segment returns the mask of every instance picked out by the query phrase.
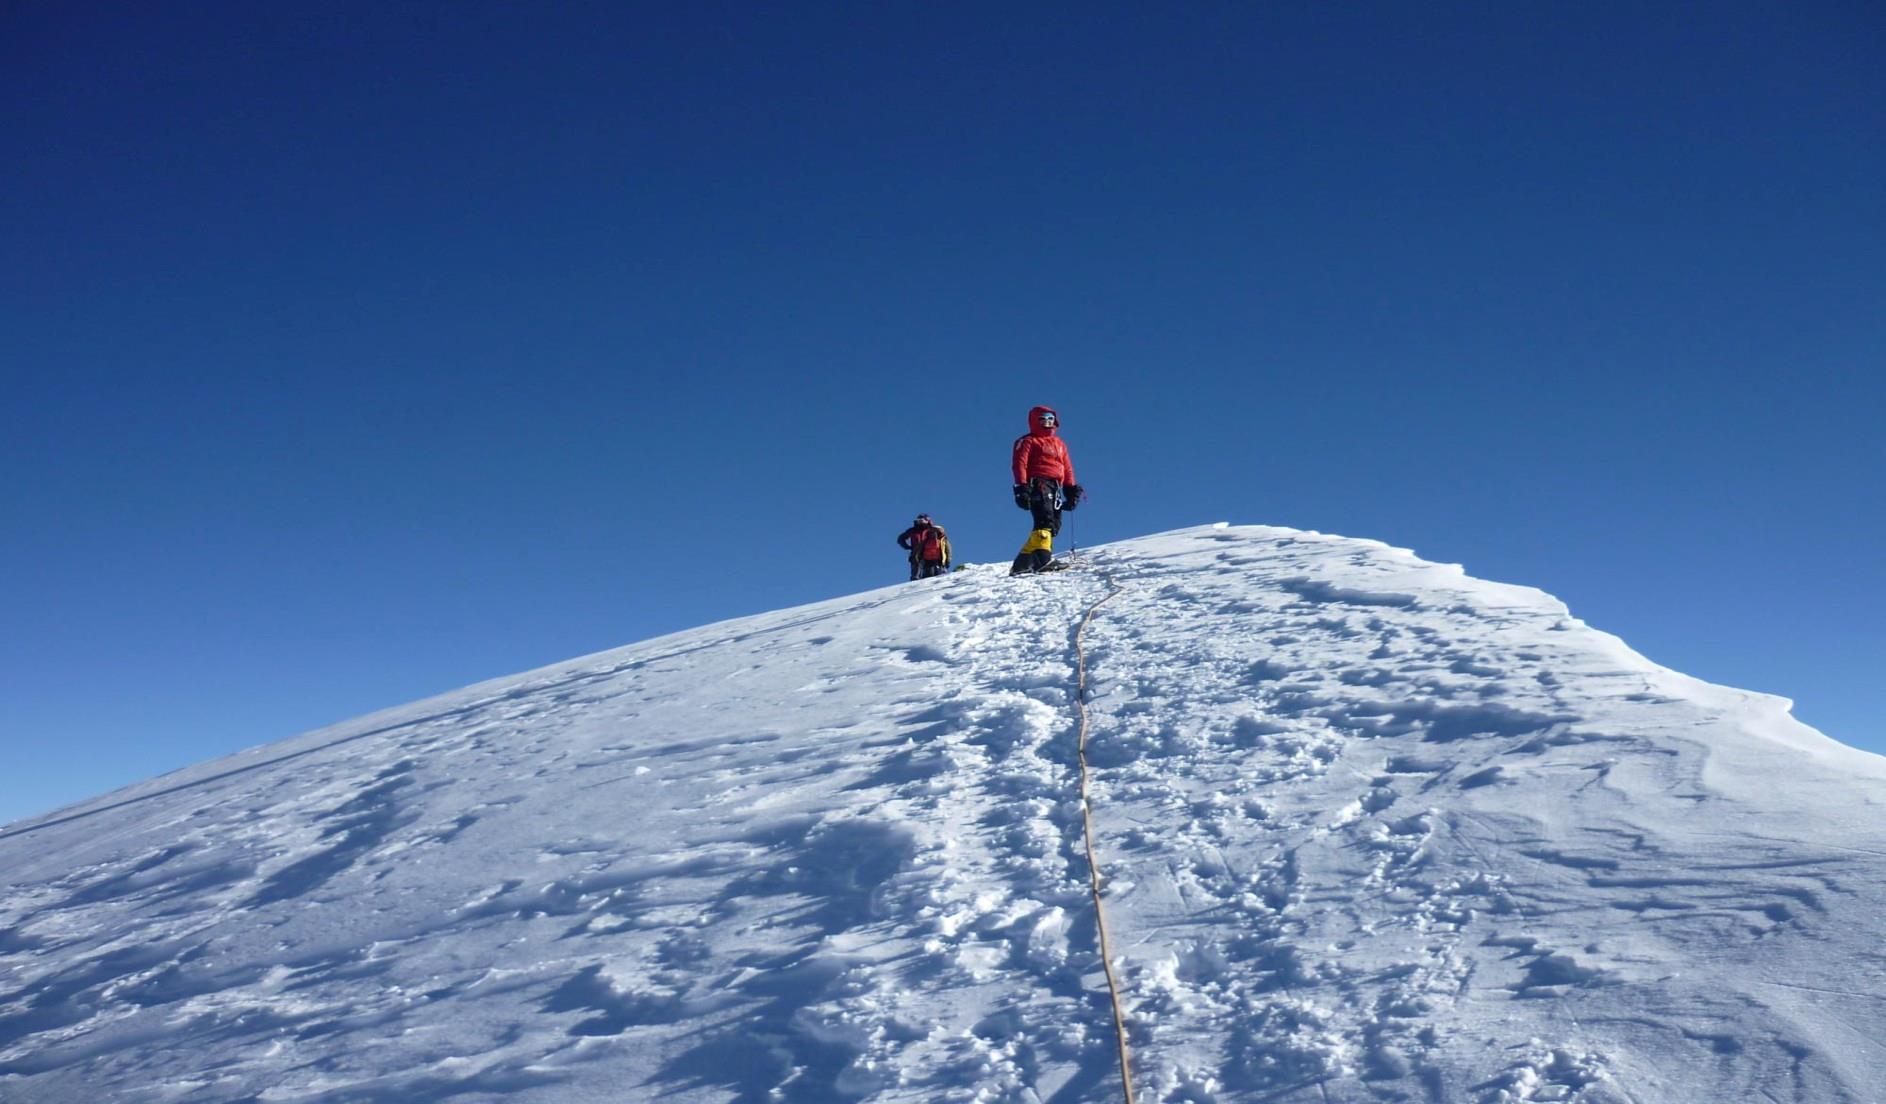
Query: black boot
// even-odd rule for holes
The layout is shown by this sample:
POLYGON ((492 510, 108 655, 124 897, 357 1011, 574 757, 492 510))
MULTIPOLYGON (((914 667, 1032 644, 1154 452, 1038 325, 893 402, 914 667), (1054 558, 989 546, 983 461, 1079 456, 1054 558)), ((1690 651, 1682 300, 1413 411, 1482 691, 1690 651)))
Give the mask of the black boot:
POLYGON ((1012 576, 1032 573, 1036 570, 1035 565, 1035 553, 1024 552, 1018 555, 1013 562, 1010 574, 1012 576))

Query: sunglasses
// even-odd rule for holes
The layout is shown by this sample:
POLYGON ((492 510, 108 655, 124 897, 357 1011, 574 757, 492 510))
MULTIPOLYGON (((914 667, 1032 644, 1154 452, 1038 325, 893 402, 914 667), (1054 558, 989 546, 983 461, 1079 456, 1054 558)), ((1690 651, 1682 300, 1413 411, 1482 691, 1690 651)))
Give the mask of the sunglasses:
POLYGON ((1053 413, 1044 413, 1041 417, 1041 424, 1050 427, 1058 425, 1058 416, 1053 413))

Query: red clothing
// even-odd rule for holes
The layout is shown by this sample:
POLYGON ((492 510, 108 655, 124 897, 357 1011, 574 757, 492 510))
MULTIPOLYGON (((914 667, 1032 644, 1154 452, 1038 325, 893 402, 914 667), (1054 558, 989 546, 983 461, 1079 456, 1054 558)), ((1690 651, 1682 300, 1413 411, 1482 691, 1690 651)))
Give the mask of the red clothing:
POLYGON ((1076 478, 1065 442, 1058 437, 1058 427, 1042 425, 1042 414, 1055 414, 1058 424, 1058 413, 1045 406, 1035 406, 1029 413, 1030 432, 1017 439, 1013 446, 1012 463, 1013 483, 1026 483, 1035 478, 1053 479, 1064 485, 1076 483, 1076 478))
POLYGON ((943 561, 943 542, 945 535, 941 527, 933 525, 914 526, 906 531, 898 538, 898 546, 912 550, 912 558, 924 561, 939 562, 943 561))

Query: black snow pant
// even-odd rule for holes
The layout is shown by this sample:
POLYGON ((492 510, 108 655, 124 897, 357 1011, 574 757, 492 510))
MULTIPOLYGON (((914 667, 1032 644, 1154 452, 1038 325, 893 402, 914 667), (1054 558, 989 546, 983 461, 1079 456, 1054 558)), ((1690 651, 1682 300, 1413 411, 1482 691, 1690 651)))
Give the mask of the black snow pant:
POLYGON ((1064 502, 1062 486, 1059 481, 1040 477, 1030 480, 1028 501, 1033 526, 1028 540, 1012 564, 1011 575, 1043 570, 1052 559, 1052 538, 1060 532, 1064 502))
POLYGON ((920 560, 913 555, 911 559, 911 580, 939 576, 945 574, 945 568, 941 561, 920 560))

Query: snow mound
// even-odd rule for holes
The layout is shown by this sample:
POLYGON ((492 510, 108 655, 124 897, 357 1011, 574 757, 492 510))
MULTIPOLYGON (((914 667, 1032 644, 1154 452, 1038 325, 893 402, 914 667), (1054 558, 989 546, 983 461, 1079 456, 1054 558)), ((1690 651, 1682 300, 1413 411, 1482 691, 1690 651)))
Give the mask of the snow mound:
POLYGON ((1116 586, 1086 633, 1094 821, 1139 1098, 1148 1101, 1876 1101, 1886 1033, 1886 760, 1841 747, 1791 719, 1782 700, 1709 685, 1656 666, 1536 590, 1485 582, 1380 543, 1222 523, 1108 545, 1061 575, 1011 580, 995 566, 678 634, 481 686, 176 773, 0 832, 0 1099, 10 1102, 747 1101, 1074 1102, 1120 1097, 1119 1069, 1087 882, 1076 777, 1073 626, 1116 586))

